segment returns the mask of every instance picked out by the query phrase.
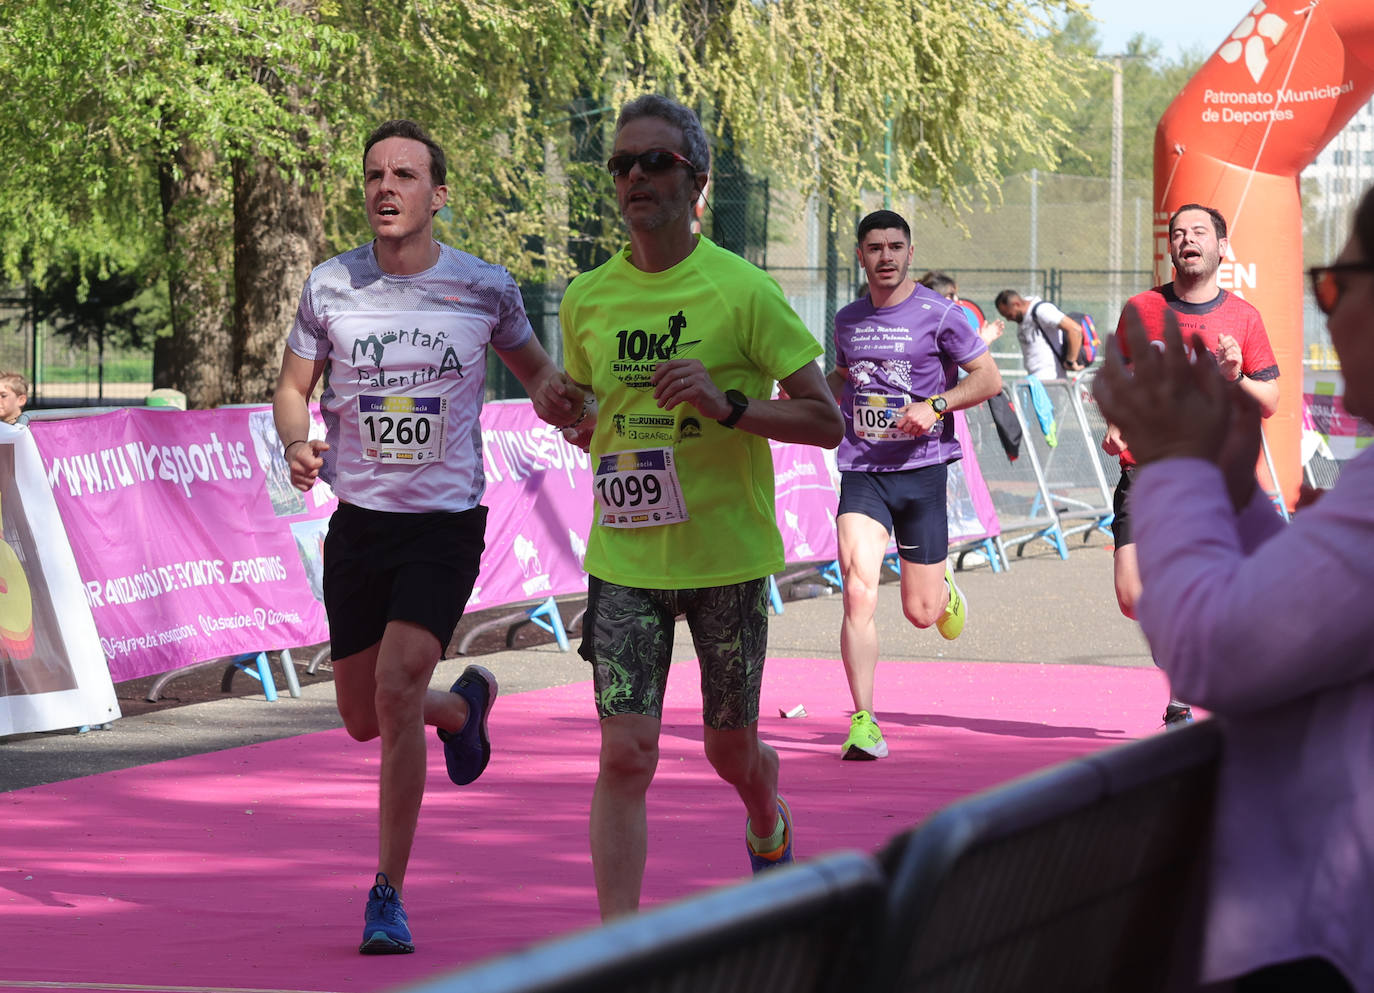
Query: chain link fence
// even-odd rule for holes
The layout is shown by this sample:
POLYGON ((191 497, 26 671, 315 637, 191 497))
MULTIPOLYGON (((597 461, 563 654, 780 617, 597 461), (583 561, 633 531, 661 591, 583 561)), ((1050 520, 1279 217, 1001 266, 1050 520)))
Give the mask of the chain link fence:
POLYGON ((0 297, 0 371, 19 373, 28 383, 27 408, 83 406, 141 403, 152 389, 153 349, 119 349, 103 347, 100 341, 74 342, 43 322, 35 322, 33 302, 28 296, 12 295, 0 297))

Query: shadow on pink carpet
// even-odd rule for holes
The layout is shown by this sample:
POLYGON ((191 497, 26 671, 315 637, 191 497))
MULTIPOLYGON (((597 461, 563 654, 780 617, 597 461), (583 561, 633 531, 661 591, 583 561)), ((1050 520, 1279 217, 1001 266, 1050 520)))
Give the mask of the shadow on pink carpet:
MULTIPOLYGON (((369 991, 393 988, 597 922, 585 827, 599 748, 589 682, 500 698, 490 721, 495 755, 483 779, 463 790, 449 786, 438 746, 429 750, 429 787, 404 894, 419 951, 411 956, 362 957, 355 952, 375 851, 376 744, 356 744, 340 729, 4 794, 0 843, 0 934, 5 935, 0 990, 104 988, 369 991)), ((1063 665, 921 663, 880 667, 878 714, 892 757, 877 763, 839 762, 838 750, 848 730, 849 697, 838 661, 770 660, 763 695, 762 734, 781 754, 783 789, 794 814, 799 858, 848 847, 871 852, 949 801, 1023 773, 1155 731, 1167 687, 1157 670, 1063 665), (799 703, 809 716, 784 720, 778 713, 799 703)), ((676 669, 669 687, 658 775, 649 796, 650 847, 644 894, 646 906, 744 878, 743 810, 703 758, 695 665, 676 669)))

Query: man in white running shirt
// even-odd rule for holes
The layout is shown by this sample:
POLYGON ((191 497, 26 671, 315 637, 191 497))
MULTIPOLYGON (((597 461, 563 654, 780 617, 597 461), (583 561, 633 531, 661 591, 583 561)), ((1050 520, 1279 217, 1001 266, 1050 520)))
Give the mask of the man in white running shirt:
POLYGON ((476 581, 486 521, 479 421, 489 345, 525 387, 542 419, 564 427, 581 416, 581 393, 555 368, 531 329, 515 282, 505 269, 434 241, 433 216, 447 202, 444 150, 411 121, 388 121, 374 131, 364 146, 365 205, 374 240, 317 266, 307 281, 288 341, 274 398, 274 417, 295 486, 306 491, 321 477, 340 499, 324 548, 324 586, 338 708, 349 734, 360 741, 381 737, 378 864, 368 899, 361 953, 408 953, 415 949, 400 896, 425 786, 425 725, 433 725, 443 741, 450 779, 463 786, 480 776, 491 754, 486 724, 498 687, 490 671, 469 665, 448 694, 427 688, 476 581), (326 385, 320 401, 327 439, 310 439, 308 401, 322 374, 326 385))

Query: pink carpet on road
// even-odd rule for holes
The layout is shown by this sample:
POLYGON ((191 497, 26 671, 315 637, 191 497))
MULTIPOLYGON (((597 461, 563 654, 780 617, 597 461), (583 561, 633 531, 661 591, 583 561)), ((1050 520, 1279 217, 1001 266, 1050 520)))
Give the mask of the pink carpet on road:
MULTIPOLYGON (((404 985, 597 922, 585 829, 599 746, 589 682, 500 697, 490 722, 495 757, 482 779, 464 790, 449 785, 438 745, 429 750, 429 788, 405 888, 406 905, 419 950, 412 956, 363 957, 355 953, 375 849, 376 743, 356 744, 342 731, 323 732, 7 793, 0 822, 0 990, 61 989, 374 991, 404 985)), ((954 799, 1021 774, 1155 731, 1168 689, 1154 668, 976 663, 888 664, 879 668, 878 714, 892 757, 876 763, 840 762, 837 750, 847 734, 849 697, 838 661, 770 659, 763 695, 762 734, 782 755, 783 790, 794 814, 799 858, 850 847, 870 851, 954 799), (801 704, 808 716, 785 720, 778 713, 801 704)), ((696 666, 679 666, 670 681, 658 774, 649 796, 650 850, 644 893, 646 906, 746 877, 742 807, 703 759, 696 666)))

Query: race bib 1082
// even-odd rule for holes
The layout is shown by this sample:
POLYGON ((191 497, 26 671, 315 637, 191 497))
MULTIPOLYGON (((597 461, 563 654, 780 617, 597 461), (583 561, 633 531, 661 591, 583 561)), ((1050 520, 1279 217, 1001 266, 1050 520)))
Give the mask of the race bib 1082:
POLYGON ((860 393, 854 396, 852 420, 856 436, 869 441, 886 442, 911 440, 911 436, 895 427, 896 420, 901 411, 910 401, 908 397, 895 395, 860 393))

